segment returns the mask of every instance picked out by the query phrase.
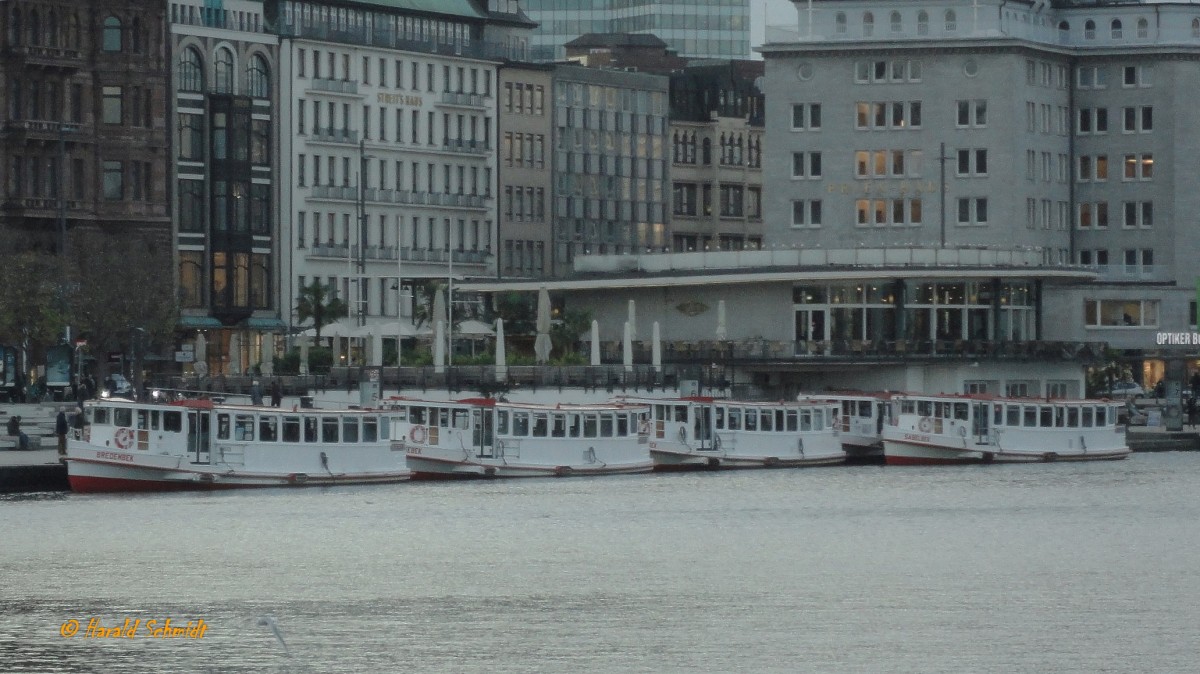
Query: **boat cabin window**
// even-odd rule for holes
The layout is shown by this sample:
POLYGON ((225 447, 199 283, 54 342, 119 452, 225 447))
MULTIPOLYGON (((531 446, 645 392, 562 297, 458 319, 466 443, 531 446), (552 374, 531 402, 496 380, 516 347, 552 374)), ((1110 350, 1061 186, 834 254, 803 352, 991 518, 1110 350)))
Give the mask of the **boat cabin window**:
POLYGON ((318 434, 319 423, 317 417, 307 416, 304 419, 304 443, 314 443, 318 442, 319 432, 318 434))
POLYGON ((909 400, 901 400, 900 403, 900 414, 915 414, 915 401, 909 400))
POLYGON ((756 410, 752 409, 748 409, 744 411, 744 429, 747 431, 757 431, 757 425, 758 415, 756 410))
POLYGON ((376 442, 378 439, 378 417, 372 416, 365 416, 362 420, 362 438, 363 442, 376 442))
POLYGON ((771 410, 762 410, 760 420, 760 429, 763 431, 773 431, 774 427, 773 418, 773 414, 771 410))
MULTIPOLYGON (((1096 419, 1096 426, 1101 427, 1107 425, 1105 420, 1106 412, 1106 407, 1100 406, 1095 409, 1096 419)), ((1115 412, 1111 418, 1116 419, 1115 412)))
POLYGON ((921 416, 933 416, 933 406, 932 401, 924 400, 919 400, 917 403, 917 413, 921 416))
POLYGON ((551 415, 551 436, 554 437, 559 438, 567 436, 567 418, 565 414, 557 413, 551 415))
POLYGON ((1037 408, 1034 406, 1027 406, 1023 406, 1023 418, 1022 427, 1037 427, 1037 408))
POLYGON ((334 416, 321 417, 321 441, 324 443, 337 443, 339 439, 338 426, 338 418, 334 416))
POLYGON ((420 407, 413 407, 409 409, 409 421, 415 425, 426 424, 426 418, 425 409, 420 407))
POLYGON ((259 417, 259 440, 262 442, 276 442, 278 439, 278 417, 274 415, 264 415, 259 417))
POLYGON ((593 438, 597 437, 598 427, 598 415, 593 413, 584 415, 584 438, 593 438))
POLYGON ((650 408, 654 419, 660 421, 670 421, 669 408, 665 405, 652 405, 650 408))
POLYGON ((674 408, 674 422, 686 423, 688 415, 688 410, 687 406, 679 405, 674 408))
POLYGON ((812 430, 812 410, 806 409, 802 409, 799 414, 800 416, 800 425, 799 427, 801 431, 807 431, 812 430))
POLYGON ((1061 428, 1065 426, 1065 411, 1063 407, 1055 407, 1054 409, 1055 421, 1054 425, 1061 428))
POLYGON ((113 413, 113 425, 119 427, 132 427, 132 421, 133 417, 131 408, 114 408, 113 413))
POLYGON ((741 410, 738 408, 728 408, 728 430, 741 430, 741 410))
POLYGON ((969 407, 967 403, 963 402, 956 402, 954 405, 954 417, 955 419, 964 421, 969 420, 969 407))
POLYGON ((600 416, 600 437, 612 437, 614 432, 614 415, 611 413, 605 413, 600 416))
POLYGON ((253 441, 255 436, 254 423, 254 415, 239 414, 235 416, 234 435, 235 441, 253 441))
POLYGON ((718 405, 715 409, 715 428, 723 430, 725 427, 725 408, 718 405))
POLYGON ((109 423, 110 409, 103 407, 95 407, 90 410, 92 419, 90 423, 97 424, 106 425, 109 423))
POLYGON ((568 414, 566 417, 567 430, 569 437, 576 438, 581 437, 582 431, 582 419, 580 414, 568 414))
POLYGON ((630 434, 630 430, 629 415, 625 414, 618 414, 616 419, 617 423, 617 436, 626 436, 630 434))
POLYGON ((1040 408, 1039 426, 1044 427, 1053 427, 1053 408, 1046 406, 1040 408))
POLYGON ((1066 407, 1067 419, 1067 427, 1079 427, 1079 409, 1075 407, 1066 407))
POLYGON ((356 416, 342 416, 342 443, 357 443, 359 440, 359 418, 356 416))
POLYGON ((534 413, 533 416, 532 437, 548 437, 548 413, 534 413))
POLYGON ((163 413, 163 427, 165 431, 172 432, 183 432, 183 413, 176 411, 168 411, 163 413))
POLYGON ((798 412, 795 410, 787 410, 785 415, 786 431, 793 432, 797 430, 798 426, 798 412))
POLYGON ((231 436, 231 431, 230 414, 218 414, 218 427, 217 438, 223 440, 228 440, 231 436))
POLYGON ((300 442, 300 417, 294 416, 287 416, 283 418, 283 429, 282 438, 283 442, 296 443, 300 442))
POLYGON ((1094 418, 1094 408, 1090 406, 1085 406, 1081 408, 1081 425, 1084 427, 1092 427, 1094 418))
POLYGON ((1005 405, 1006 413, 1005 425, 1012 427, 1019 427, 1021 418, 1021 405, 1005 405))
POLYGON ((872 415, 872 401, 858 401, 857 406, 857 416, 864 418, 870 418, 872 415))
POLYGON ((530 425, 528 412, 513 412, 513 428, 512 435, 518 437, 524 437, 529 435, 529 431, 530 425))
POLYGON ((497 424, 496 433, 502 435, 508 435, 509 431, 508 425, 509 419, 509 411, 498 411, 496 416, 497 424))
POLYGON ((408 415, 409 409, 405 406, 401 406, 396 408, 392 417, 391 418, 396 421, 405 421, 408 419, 409 413, 408 415))
POLYGON ((460 430, 468 430, 470 427, 469 409, 453 409, 451 411, 453 419, 453 427, 460 430))
POLYGON ((148 419, 149 411, 144 409, 136 409, 136 429, 148 429, 149 427, 148 419))

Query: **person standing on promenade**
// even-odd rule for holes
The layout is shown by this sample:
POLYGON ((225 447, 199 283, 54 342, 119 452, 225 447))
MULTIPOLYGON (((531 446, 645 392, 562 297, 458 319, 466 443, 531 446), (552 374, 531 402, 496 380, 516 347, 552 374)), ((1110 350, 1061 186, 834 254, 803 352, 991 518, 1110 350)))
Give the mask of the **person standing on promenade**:
POLYGON ((263 395, 262 388, 258 380, 254 380, 252 383, 251 392, 251 404, 257 406, 263 405, 263 395))
POLYGON ((66 456, 67 436, 69 428, 67 417, 64 411, 60 409, 56 417, 55 426, 55 431, 58 441, 58 452, 59 456, 66 456))
POLYGON ((272 381, 270 392, 271 406, 277 408, 281 406, 282 398, 282 389, 280 380, 277 378, 272 381))

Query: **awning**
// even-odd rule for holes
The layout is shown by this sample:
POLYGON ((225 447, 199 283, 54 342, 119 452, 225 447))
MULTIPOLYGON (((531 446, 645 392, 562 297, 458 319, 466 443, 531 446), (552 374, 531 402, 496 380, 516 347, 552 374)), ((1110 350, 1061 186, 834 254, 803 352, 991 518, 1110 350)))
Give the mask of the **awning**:
POLYGON ((178 325, 182 328, 187 329, 219 329, 225 327, 218 319, 210 316, 189 316, 185 315, 180 317, 178 325))
POLYGON ((265 332, 286 332, 286 326, 280 319, 273 317, 267 317, 261 318, 251 317, 244 320, 244 327, 247 329, 265 332))

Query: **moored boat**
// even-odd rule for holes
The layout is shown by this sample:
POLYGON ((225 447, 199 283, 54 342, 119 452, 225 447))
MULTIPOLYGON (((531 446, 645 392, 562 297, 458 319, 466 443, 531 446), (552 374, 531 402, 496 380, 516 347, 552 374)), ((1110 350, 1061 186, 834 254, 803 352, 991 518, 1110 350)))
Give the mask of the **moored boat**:
POLYGON ((331 410, 309 409, 286 411, 269 407, 219 404, 203 399, 158 405, 111 399, 85 403, 88 423, 68 440, 66 461, 70 486, 76 492, 110 492, 378 483, 403 481, 409 478, 402 451, 391 444, 391 416, 378 410, 331 410))
POLYGON ((885 460, 890 465, 1101 460, 1124 459, 1130 452, 1123 429, 1117 422, 1119 403, 1105 400, 1052 400, 996 397, 983 395, 905 395, 890 398, 890 418, 882 432, 885 460))
POLYGON ((752 402, 695 397, 672 399, 622 398, 627 402, 649 405, 651 417, 649 451, 657 470, 679 470, 703 468, 740 468, 793 467, 844 463, 846 455, 841 446, 834 423, 837 405, 828 401, 752 402))
POLYGON ((887 392, 832 392, 826 393, 802 394, 798 400, 827 400, 836 402, 839 406, 837 426, 842 447, 846 451, 848 460, 861 460, 867 462, 878 462, 883 458, 882 431, 888 410, 887 401, 892 394, 887 392))
POLYGON ((406 452, 406 461, 414 479, 486 478, 591 475, 649 472, 653 468, 648 451, 649 427, 647 406, 621 403, 547 405, 498 401, 487 397, 448 402, 394 398, 385 405, 397 420, 396 435, 406 452))

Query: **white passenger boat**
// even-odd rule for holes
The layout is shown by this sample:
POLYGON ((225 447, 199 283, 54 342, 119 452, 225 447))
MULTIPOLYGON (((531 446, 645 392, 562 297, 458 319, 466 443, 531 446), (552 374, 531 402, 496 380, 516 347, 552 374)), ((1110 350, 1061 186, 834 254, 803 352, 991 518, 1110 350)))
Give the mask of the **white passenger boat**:
POLYGON ((883 458, 882 433, 888 409, 887 401, 892 394, 884 392, 873 393, 865 392, 832 392, 827 393, 802 394, 798 400, 827 400, 836 402, 839 406, 838 427, 841 444, 849 460, 859 459, 879 461, 883 458))
POLYGON ((1051 400, 995 397, 979 395, 905 395, 894 395, 890 400, 890 419, 882 434, 886 463, 892 465, 1123 459, 1130 453, 1123 427, 1117 422, 1118 402, 1096 400, 1051 400))
POLYGON ((649 405, 651 415, 650 454, 657 470, 680 470, 698 468, 738 468, 793 467, 843 463, 846 457, 834 427, 837 405, 828 401, 767 402, 748 402, 695 397, 672 399, 621 398, 626 402, 649 405))
POLYGON ((646 405, 611 403, 580 405, 551 405, 497 401, 486 397, 447 402, 393 398, 386 405, 397 421, 396 435, 406 450, 407 463, 414 479, 598 475, 649 472, 653 466, 648 453, 649 427, 646 405))
POLYGON ((402 450, 391 443, 389 414, 375 410, 330 410, 306 409, 287 411, 269 407, 215 404, 208 400, 184 401, 168 404, 146 404, 112 399, 85 403, 88 424, 68 440, 67 467, 70 486, 77 492, 138 491, 374 483, 393 482, 409 479, 402 450))

